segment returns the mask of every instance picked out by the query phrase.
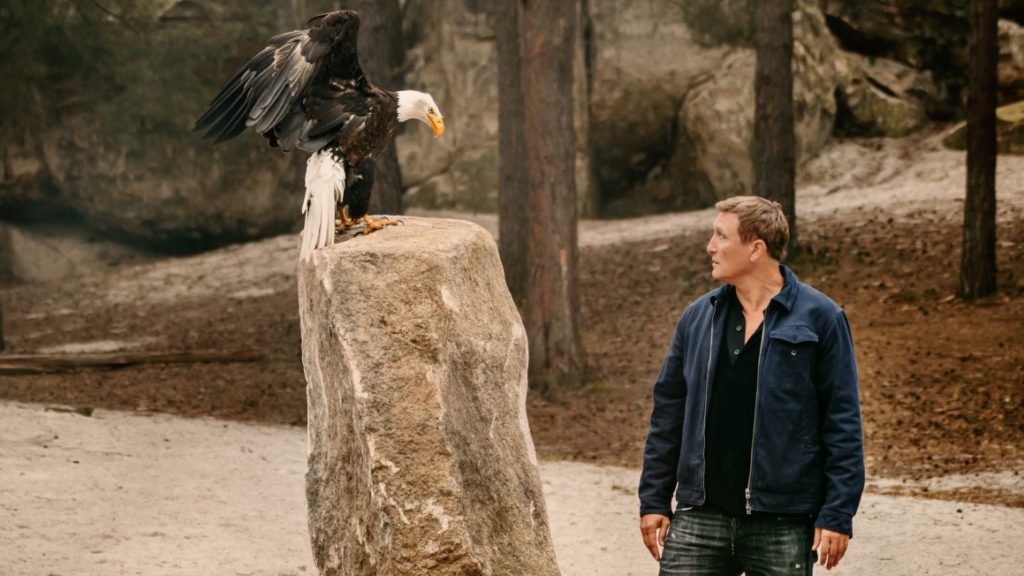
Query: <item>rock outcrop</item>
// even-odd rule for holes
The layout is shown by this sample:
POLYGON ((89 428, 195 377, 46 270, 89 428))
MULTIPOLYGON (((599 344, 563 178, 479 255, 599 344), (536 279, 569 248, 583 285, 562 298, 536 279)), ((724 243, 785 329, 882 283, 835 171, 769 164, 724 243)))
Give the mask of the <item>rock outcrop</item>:
POLYGON ((922 127, 928 120, 928 110, 946 98, 929 71, 918 70, 896 61, 883 58, 870 59, 854 53, 845 53, 844 57, 849 66, 849 74, 838 92, 840 109, 836 130, 842 135, 858 136, 862 135, 900 137, 905 136, 922 127))
POLYGON ((874 56, 890 58, 918 68, 926 68, 939 62, 962 58, 966 46, 966 37, 969 30, 966 26, 966 1, 959 8, 952 2, 934 2, 930 0, 823 0, 821 4, 834 34, 838 37, 844 49, 874 56))
MULTIPOLYGON (((1024 155, 1024 100, 999 107, 996 111, 996 125, 997 151, 1001 154, 1007 154, 1024 155)), ((967 146, 967 137, 966 122, 961 122, 949 130, 943 138, 943 143, 946 147, 958 150, 965 150, 967 146)))
POLYGON ((495 244, 485 229, 463 221, 405 217, 405 224, 316 251, 308 262, 300 263, 299 284, 303 361, 307 381, 310 454, 307 477, 310 530, 316 562, 322 575, 380 575, 557 575, 537 464, 525 412, 527 346, 524 328, 506 287, 495 244))
POLYGON ((299 227, 304 154, 286 156, 268 148, 262 138, 251 134, 215 148, 190 132, 193 122, 238 66, 263 47, 272 35, 305 21, 310 6, 288 3, 260 6, 234 0, 215 4, 164 0, 142 0, 112 14, 91 5, 68 11, 56 5, 12 7, 14 21, 26 10, 38 12, 19 31, 15 52, 6 55, 16 75, 10 83, 31 94, 0 109, 0 134, 4 141, 0 174, 0 215, 53 210, 72 214, 106 237, 171 252, 192 251, 281 233, 299 227), (56 42, 53 30, 68 37, 56 42))
POLYGON ((686 3, 664 0, 592 0, 587 3, 590 30, 591 143, 596 181, 601 193, 605 214, 609 216, 632 215, 638 212, 653 212, 659 207, 683 204, 677 197, 684 193, 675 174, 657 177, 666 171, 659 168, 672 153, 680 127, 676 124, 676 114, 685 95, 698 79, 719 67, 729 46, 703 46, 686 21, 686 3))
MULTIPOLYGON (((662 199, 663 205, 675 209, 689 209, 711 205, 715 201, 732 195, 750 193, 754 187, 751 153, 755 107, 754 76, 756 58, 753 49, 737 48, 727 52, 711 71, 693 80, 693 84, 683 99, 674 123, 679 128, 671 153, 663 169, 653 172, 639 189, 662 199)), ((804 2, 794 14, 794 111, 797 163, 812 158, 830 141, 837 110, 834 94, 845 73, 837 46, 827 29, 823 14, 813 5, 804 2)))
POLYGON ((1024 99, 1024 27, 1010 20, 1000 19, 998 23, 998 32, 999 54, 997 62, 997 76, 1001 103, 1007 103, 1024 99))
POLYGON ((92 131, 84 125, 85 119, 74 119, 47 136, 42 152, 49 178, 60 191, 60 202, 76 211, 93 228, 113 238, 171 252, 192 251, 232 242, 259 238, 299 228, 301 221, 299 209, 303 192, 304 154, 281 154, 246 133, 245 138, 214 147, 189 136, 187 119, 175 131, 155 129, 132 135, 121 134, 115 124, 105 124, 92 131))
POLYGON ((0 285, 25 282, 44 282, 91 273, 124 265, 145 262, 155 258, 154 254, 138 248, 105 240, 81 225, 71 226, 66 224, 37 226, 9 224, 0 221, 0 285))

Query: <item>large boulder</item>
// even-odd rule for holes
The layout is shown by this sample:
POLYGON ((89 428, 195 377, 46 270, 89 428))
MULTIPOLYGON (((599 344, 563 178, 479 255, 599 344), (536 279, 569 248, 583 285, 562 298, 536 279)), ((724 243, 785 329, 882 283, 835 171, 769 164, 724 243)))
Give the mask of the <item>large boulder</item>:
POLYGON ((316 251, 308 262, 300 264, 299 285, 303 361, 308 387, 309 462, 307 476, 309 523, 315 560, 322 575, 351 576, 384 574, 481 576, 511 574, 558 575, 536 459, 525 412, 527 345, 525 331, 506 286, 494 240, 484 229, 464 221, 406 217, 402 225, 316 251))
MULTIPOLYGON (((1011 154, 1020 155, 1024 154, 1024 100, 999 107, 996 111, 996 123, 997 151, 1001 154, 1011 154)), ((967 137, 966 122, 962 122, 947 131, 943 139, 943 143, 946 147, 957 150, 965 150, 967 146, 967 137)))
POLYGON ((844 58, 849 66, 849 72, 838 92, 840 109, 836 129, 841 135, 902 137, 922 127, 928 120, 928 111, 945 98, 930 72, 919 70, 897 61, 884 58, 871 59, 855 53, 845 53, 844 58))
POLYGON ((821 4, 831 29, 846 50, 873 56, 894 59, 917 68, 928 68, 939 64, 964 63, 967 36, 969 29, 966 25, 968 2, 964 1, 957 6, 950 2, 935 2, 931 0, 823 0, 821 4))
POLYGON ((123 134, 114 122, 89 129, 95 119, 77 118, 67 121, 60 130, 49 133, 42 148, 48 176, 60 193, 60 202, 73 209, 95 229, 122 240, 174 252, 188 251, 276 234, 297 228, 301 220, 300 207, 303 190, 304 159, 299 154, 285 155, 270 149, 253 135, 215 147, 188 137, 188 118, 182 118, 177 130, 154 130, 123 134))
MULTIPOLYGON (((644 186, 645 181, 658 178, 667 157, 672 155, 679 129, 676 118, 682 98, 701 77, 721 66, 722 57, 731 49, 727 46, 708 46, 686 21, 696 17, 687 8, 687 3, 670 0, 594 0, 589 3, 591 95, 590 99, 591 143, 596 182, 600 190, 604 215, 614 216, 656 211, 660 208, 677 207, 671 197, 679 194, 677 177, 644 186)), ((728 127, 720 126, 713 129, 727 131, 728 127)))
POLYGON ((160 0, 142 0, 132 4, 130 15, 114 17, 89 4, 76 10, 26 4, 12 9, 34 11, 8 59, 14 86, 30 95, 0 109, 0 134, 4 141, 4 168, 0 174, 0 204, 5 216, 54 210, 75 213, 92 228, 111 237, 171 251, 186 251, 279 233, 297 227, 301 197, 303 158, 296 154, 288 157, 269 149, 260 137, 250 134, 215 148, 190 133, 192 124, 230 75, 282 28, 298 26, 304 19, 295 3, 258 7, 235 0, 214 4, 160 0))
POLYGON ((998 25, 999 56, 997 62, 997 74, 999 89, 1000 102, 1005 103, 1024 99, 1024 27, 1010 20, 1000 19, 998 25))
MULTIPOLYGON (((683 99, 675 120, 678 130, 671 154, 663 169, 652 172, 635 196, 661 198, 659 203, 667 209, 685 209, 707 206, 719 199, 738 194, 750 193, 753 188, 753 174, 751 156, 755 101, 754 86, 755 52, 748 48, 734 48, 712 70, 698 77, 683 99)), ((798 164, 816 155, 830 140, 837 111, 834 93, 846 74, 841 53, 826 27, 823 15, 812 4, 802 3, 794 13, 794 111, 796 138, 796 159, 798 164)))

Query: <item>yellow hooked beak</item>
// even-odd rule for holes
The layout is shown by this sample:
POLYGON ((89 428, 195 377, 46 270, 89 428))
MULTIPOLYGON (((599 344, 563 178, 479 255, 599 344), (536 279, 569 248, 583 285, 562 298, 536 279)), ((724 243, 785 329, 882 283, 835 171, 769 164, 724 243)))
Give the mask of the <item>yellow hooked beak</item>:
POLYGON ((428 122, 431 127, 434 134, 434 138, 437 139, 441 137, 445 129, 443 117, 436 114, 428 115, 428 122))

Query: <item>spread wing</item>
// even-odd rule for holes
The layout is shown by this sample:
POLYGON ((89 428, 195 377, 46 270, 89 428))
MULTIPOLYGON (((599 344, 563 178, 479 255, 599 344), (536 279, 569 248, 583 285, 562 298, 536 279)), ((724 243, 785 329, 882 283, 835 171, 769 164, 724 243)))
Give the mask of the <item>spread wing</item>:
POLYGON ((287 142, 284 149, 323 136, 344 121, 335 114, 308 115, 304 101, 312 96, 311 107, 315 109, 315 101, 332 82, 362 88, 367 83, 358 62, 357 45, 359 15, 352 11, 338 11, 315 17, 309 21, 309 28, 285 33, 274 37, 270 43, 237 72, 211 103, 208 109, 196 122, 193 131, 205 131, 204 138, 210 138, 219 143, 237 136, 248 126, 268 137, 272 143, 287 142))

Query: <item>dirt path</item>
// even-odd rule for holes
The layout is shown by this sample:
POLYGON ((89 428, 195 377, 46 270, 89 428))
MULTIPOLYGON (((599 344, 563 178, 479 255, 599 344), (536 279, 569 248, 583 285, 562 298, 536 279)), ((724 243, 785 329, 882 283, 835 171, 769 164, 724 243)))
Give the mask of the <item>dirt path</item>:
MULTIPOLYGON (((304 497, 306 435, 300 428, 98 410, 90 417, 46 410, 42 405, 1 402, 0 413, 0 573, 5 576, 212 575, 298 576, 316 573, 308 545, 304 497)), ((944 575, 1019 575, 1019 535, 1024 528, 1024 509, 932 501, 868 493, 855 523, 856 536, 847 560, 831 574, 944 575)), ((557 556, 564 576, 655 576, 657 568, 640 544, 636 522, 636 470, 565 462, 542 462, 541 469, 557 556)))

